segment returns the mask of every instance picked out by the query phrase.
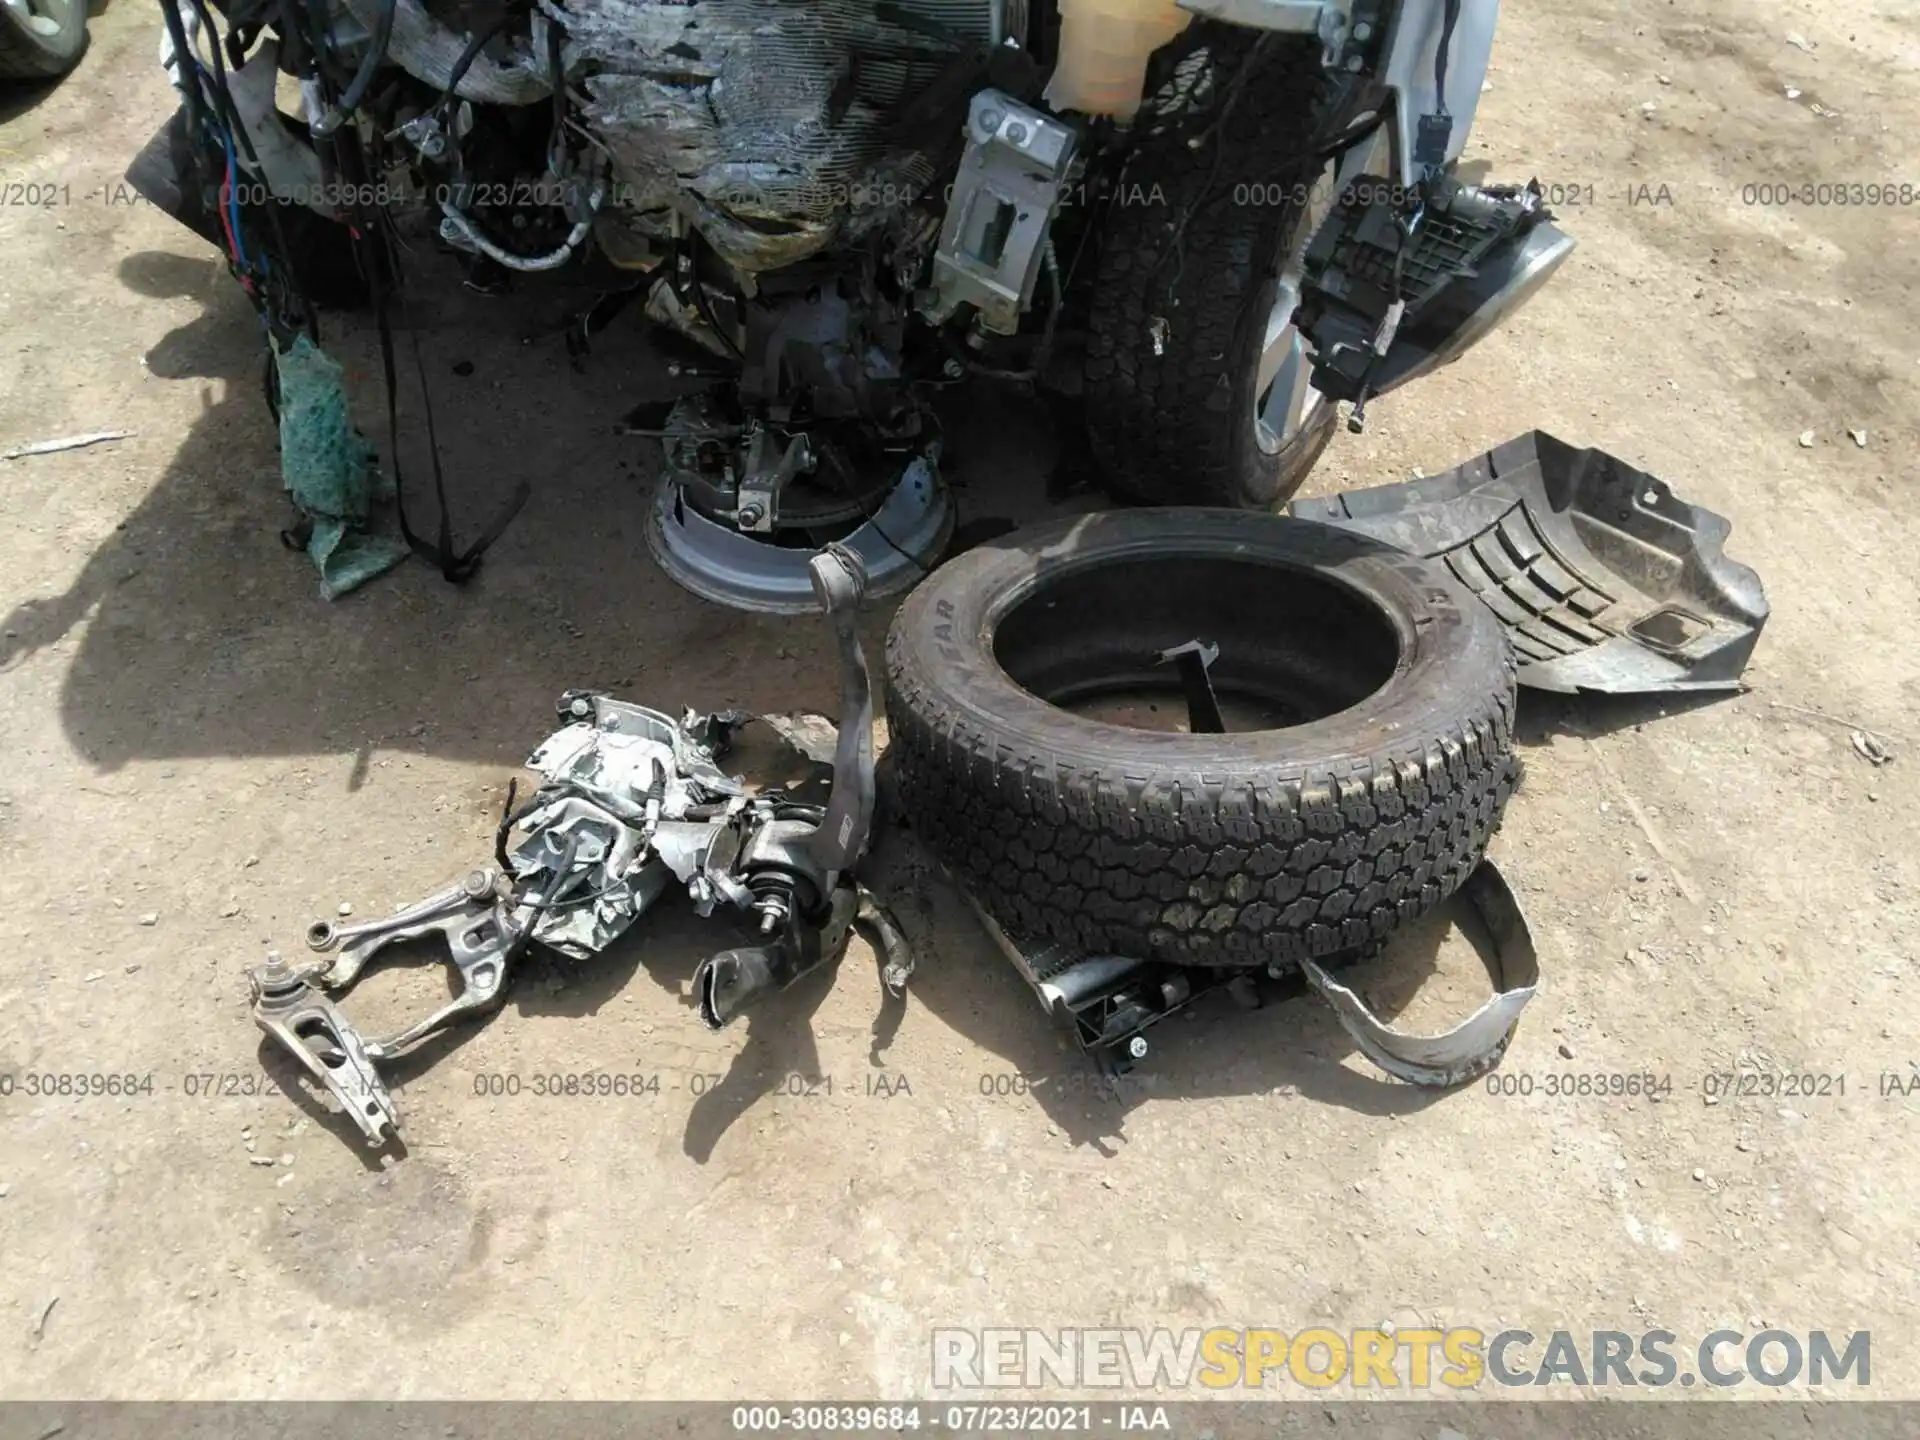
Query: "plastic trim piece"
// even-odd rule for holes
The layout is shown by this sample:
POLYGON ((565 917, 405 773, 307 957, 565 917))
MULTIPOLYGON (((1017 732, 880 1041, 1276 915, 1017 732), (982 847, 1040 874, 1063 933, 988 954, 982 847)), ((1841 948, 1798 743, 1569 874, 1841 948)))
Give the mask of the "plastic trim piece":
POLYGON ((1540 430, 1523 435, 1443 474, 1414 481, 1292 502, 1286 513, 1359 532, 1425 558, 1438 558, 1499 617, 1515 647, 1520 685, 1567 694, 1736 691, 1770 610, 1759 575, 1722 552, 1732 525, 1724 516, 1680 500, 1666 483, 1599 449, 1577 449, 1540 430))
POLYGON ((1389 1075, 1418 1086, 1441 1089, 1465 1083, 1493 1069, 1505 1053, 1523 1009, 1537 991, 1539 980, 1537 952, 1528 922, 1511 888, 1492 860, 1482 860, 1456 894, 1476 911, 1493 940, 1493 952, 1481 954, 1496 993, 1475 1013, 1453 1029, 1435 1036, 1410 1035, 1383 1022, 1356 993, 1337 981, 1311 959, 1301 962, 1308 983, 1329 1003, 1360 1050, 1389 1075))

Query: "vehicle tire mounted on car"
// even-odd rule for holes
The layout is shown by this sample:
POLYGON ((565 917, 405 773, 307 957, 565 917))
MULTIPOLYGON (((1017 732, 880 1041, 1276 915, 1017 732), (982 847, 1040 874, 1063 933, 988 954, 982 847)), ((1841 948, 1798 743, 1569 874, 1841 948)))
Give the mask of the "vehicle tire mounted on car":
POLYGON ((1101 230, 1088 322, 1084 404, 1089 447, 1115 491, 1137 502, 1271 509, 1298 489, 1334 433, 1336 406, 1320 403, 1293 431, 1262 444, 1258 375, 1280 280, 1320 167, 1288 168, 1315 134, 1315 106, 1323 89, 1319 44, 1289 36, 1249 41, 1245 31, 1203 19, 1155 59, 1165 79, 1139 122, 1146 131, 1122 178, 1101 230))

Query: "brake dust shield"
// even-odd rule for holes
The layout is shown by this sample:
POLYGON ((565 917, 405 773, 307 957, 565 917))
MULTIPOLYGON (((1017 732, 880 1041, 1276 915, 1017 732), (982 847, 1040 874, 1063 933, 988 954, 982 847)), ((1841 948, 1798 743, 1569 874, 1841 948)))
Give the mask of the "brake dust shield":
POLYGON ((1515 646, 1521 685, 1568 694, 1735 691, 1769 612, 1759 575, 1722 553, 1731 523, 1721 515, 1679 500, 1665 483, 1599 449, 1577 449, 1543 432, 1533 430, 1439 476, 1292 502, 1286 513, 1359 532, 1422 557, 1438 558, 1498 616, 1515 646))

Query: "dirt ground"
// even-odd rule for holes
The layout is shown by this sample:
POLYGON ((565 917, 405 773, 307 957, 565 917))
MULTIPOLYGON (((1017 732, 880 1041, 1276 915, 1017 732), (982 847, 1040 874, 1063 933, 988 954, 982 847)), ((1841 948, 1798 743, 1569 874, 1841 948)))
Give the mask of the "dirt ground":
MULTIPOLYGON (((929 881, 902 913, 924 956, 905 1009, 886 1007, 865 946, 719 1037, 700 1028, 686 992, 714 932, 674 912, 595 965, 528 966, 501 1014, 406 1072, 404 1155, 369 1156, 320 1104, 264 1082, 243 972, 345 901, 369 915, 434 888, 486 853, 506 785, 564 689, 591 685, 664 706, 833 709, 832 649, 819 622, 743 618, 680 593, 646 559, 641 524, 649 455, 613 423, 657 381, 632 326, 616 327, 576 374, 548 317, 451 294, 422 302, 439 421, 468 530, 522 478, 536 498, 464 591, 415 563, 332 606, 275 534, 285 520, 251 310, 208 246, 108 188, 169 109, 152 9, 123 0, 95 18, 92 53, 63 85, 0 97, 0 181, 68 186, 64 204, 0 208, 0 448, 85 430, 135 430, 117 445, 0 464, 0 855, 0 1072, 152 1075, 136 1098, 0 1098, 0 1392, 15 1398, 917 1396, 928 1392, 934 1326, 1465 1325, 1494 1329, 1872 1330, 1872 1395, 1916 1398, 1917 1100, 1880 1094, 1918 1061, 1920 659, 1916 659, 1916 207, 1742 203, 1750 183, 1919 182, 1920 19, 1896 0, 1510 3, 1470 153, 1558 188, 1580 251, 1531 308, 1456 367, 1376 405, 1365 437, 1341 436, 1310 485, 1320 491, 1434 471, 1531 427, 1610 449, 1734 520, 1730 552, 1763 574, 1774 610, 1741 697, 1687 706, 1524 697, 1526 779, 1495 848, 1532 913, 1546 976, 1502 1073, 1654 1073, 1674 1082, 1660 1100, 1435 1095, 1384 1083, 1317 1002, 1169 1021, 1126 1104, 1099 1095, 957 897, 929 881), (663 1088, 641 1099, 483 1098, 489 1077, 556 1071, 657 1073, 663 1088), (1844 1096, 1706 1101, 1703 1076, 1738 1069, 1845 1075, 1844 1096), (1882 736, 1898 758, 1876 769, 1850 747, 1856 725, 1882 736)), ((966 518, 1033 515, 1057 444, 1044 414, 983 394, 957 413, 955 467, 966 518)), ((1369 983, 1414 1020, 1465 1012, 1486 987, 1470 961, 1428 943, 1377 964, 1369 983)), ((437 971, 381 976, 352 1010, 371 1032, 437 993, 437 971)), ((370 420, 380 393, 367 335, 335 328, 370 420)))

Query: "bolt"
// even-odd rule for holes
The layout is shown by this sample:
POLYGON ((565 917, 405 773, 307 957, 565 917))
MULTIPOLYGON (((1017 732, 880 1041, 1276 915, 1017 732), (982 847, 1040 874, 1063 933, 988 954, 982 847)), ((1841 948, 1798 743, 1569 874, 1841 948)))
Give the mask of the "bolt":
POLYGON ((1371 38, 1373 31, 1371 24, 1366 22, 1360 22, 1353 27, 1352 38, 1358 42, 1365 42, 1371 38))
POLYGON ((1017 146, 1023 145, 1029 136, 1027 130, 1023 123, 1015 122, 1007 127, 1006 138, 1010 144, 1017 146))
POLYGON ((1148 1043, 1144 1037, 1136 1035, 1127 1043, 1128 1054, 1136 1061, 1144 1058, 1148 1052, 1148 1043))
POLYGON ((1365 64, 1364 57, 1355 54, 1347 60, 1346 67, 1349 72, 1358 73, 1364 69, 1365 64))
POLYGON ((997 132, 1005 116, 998 110, 991 107, 982 112, 980 117, 982 126, 991 134, 997 132))
POLYGON ((750 529, 757 526, 762 522, 764 513, 759 505, 747 505, 740 509, 738 516, 740 526, 745 529, 750 529))
POLYGON ((443 217, 439 227, 440 238, 450 243, 459 244, 464 243, 463 238, 459 225, 452 217, 443 217))
POLYGON ((947 378, 956 380, 962 378, 965 373, 965 367, 961 361, 950 358, 944 362, 943 373, 947 378))

